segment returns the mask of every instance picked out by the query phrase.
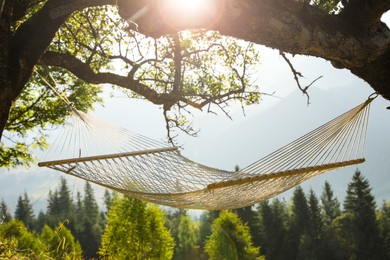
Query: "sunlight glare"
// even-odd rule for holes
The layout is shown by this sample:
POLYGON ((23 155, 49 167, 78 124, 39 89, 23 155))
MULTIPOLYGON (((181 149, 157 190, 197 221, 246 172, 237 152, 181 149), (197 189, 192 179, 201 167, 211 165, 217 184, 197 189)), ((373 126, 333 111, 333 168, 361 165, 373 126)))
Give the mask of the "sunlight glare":
POLYGON ((161 0, 161 11, 164 18, 173 26, 179 26, 184 24, 188 24, 200 22, 206 18, 212 16, 213 10, 213 1, 207 0, 161 0))

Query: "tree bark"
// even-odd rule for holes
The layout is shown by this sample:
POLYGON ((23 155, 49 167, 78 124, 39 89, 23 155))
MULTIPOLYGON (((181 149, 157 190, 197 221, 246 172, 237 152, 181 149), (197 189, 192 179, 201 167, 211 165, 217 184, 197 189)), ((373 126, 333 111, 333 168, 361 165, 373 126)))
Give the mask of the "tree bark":
POLYGON ((7 121, 12 104, 21 92, 31 76, 33 69, 52 41, 56 33, 72 12, 83 9, 89 6, 98 6, 106 4, 115 4, 115 0, 96 0, 92 1, 88 0, 75 1, 63 0, 48 0, 44 6, 35 14, 24 23, 18 27, 16 31, 12 31, 11 24, 14 19, 15 8, 12 4, 18 1, 5 1, 0 18, 0 37, 1 41, 0 45, 2 52, 0 58, 0 137, 1 137, 7 121))

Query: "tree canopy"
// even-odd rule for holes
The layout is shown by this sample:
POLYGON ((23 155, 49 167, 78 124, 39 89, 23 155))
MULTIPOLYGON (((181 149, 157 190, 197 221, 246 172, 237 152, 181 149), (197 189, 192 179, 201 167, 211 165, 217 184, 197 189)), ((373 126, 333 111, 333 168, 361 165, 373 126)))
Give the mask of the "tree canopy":
MULTIPOLYGON (((390 1, 346 0, 317 0, 309 1, 287 0, 209 0, 206 5, 195 8, 190 13, 172 0, 50 0, 12 1, 0 0, 0 7, 0 103, 0 166, 8 167, 31 162, 30 147, 46 147, 45 133, 38 131, 63 122, 65 116, 69 113, 56 92, 65 97, 78 109, 90 110, 95 102, 99 102, 100 84, 109 84, 120 87, 132 98, 142 98, 162 107, 168 131, 168 139, 173 142, 172 129, 178 128, 190 134, 196 134, 185 115, 192 109, 202 109, 212 113, 217 108, 228 114, 226 107, 233 99, 244 105, 259 103, 261 92, 253 76, 259 62, 259 56, 256 44, 278 49, 286 60, 285 52, 320 57, 330 61, 336 68, 345 68, 364 80, 383 97, 390 99, 389 81, 390 30, 380 19, 390 7, 390 1)), ((301 86, 297 80, 298 86, 305 94, 309 86, 301 86)), ((297 78, 301 75, 291 67, 297 78)))

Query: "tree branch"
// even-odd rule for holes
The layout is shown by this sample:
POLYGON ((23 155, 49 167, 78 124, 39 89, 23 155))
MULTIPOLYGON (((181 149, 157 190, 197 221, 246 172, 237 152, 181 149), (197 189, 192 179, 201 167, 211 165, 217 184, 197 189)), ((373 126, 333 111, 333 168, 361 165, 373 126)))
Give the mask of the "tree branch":
POLYGON ((77 1, 61 0, 48 0, 44 6, 36 13, 19 27, 14 34, 11 45, 13 47, 11 51, 13 58, 13 64, 11 64, 11 71, 13 71, 12 79, 14 84, 23 87, 31 75, 33 66, 37 63, 40 57, 44 52, 52 41, 55 34, 71 13, 77 10, 81 10, 87 7, 100 6, 110 4, 115 4, 115 0, 81 0, 77 1))
POLYGON ((289 60, 284 52, 280 51, 280 54, 289 66, 294 76, 294 80, 295 80, 298 87, 303 94, 306 95, 307 99, 307 104, 310 104, 310 97, 308 91, 309 87, 313 84, 318 80, 324 76, 319 76, 308 85, 304 87, 302 87, 300 83, 299 78, 303 77, 302 73, 298 72, 294 67, 290 60, 289 60))
POLYGON ((138 94, 143 96, 154 104, 161 105, 172 102, 178 101, 169 95, 165 94, 160 94, 145 85, 134 79, 129 77, 122 76, 115 74, 107 72, 101 73, 96 73, 85 63, 79 60, 75 57, 69 54, 65 54, 48 51, 42 57, 40 61, 43 64, 47 66, 56 66, 64 68, 73 73, 77 77, 89 83, 94 84, 105 84, 103 83, 113 84, 130 90, 138 94))

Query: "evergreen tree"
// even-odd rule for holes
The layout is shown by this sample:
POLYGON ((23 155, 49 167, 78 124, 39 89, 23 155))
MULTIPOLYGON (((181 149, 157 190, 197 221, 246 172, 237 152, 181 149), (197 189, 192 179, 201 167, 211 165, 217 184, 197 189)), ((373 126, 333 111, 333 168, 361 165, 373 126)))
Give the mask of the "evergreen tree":
POLYGON ((309 223, 309 211, 306 197, 302 188, 299 185, 294 191, 292 199, 291 214, 288 233, 288 245, 287 250, 289 253, 291 259, 298 259, 300 244, 302 241, 302 237, 306 234, 309 223))
POLYGON ((39 233, 43 230, 43 228, 47 223, 47 219, 46 214, 42 211, 40 211, 37 218, 35 227, 35 231, 39 233))
POLYGON ((197 244, 198 240, 195 227, 189 215, 185 214, 181 214, 179 219, 178 234, 178 242, 175 248, 175 256, 179 259, 192 259, 200 253, 197 251, 198 247, 197 244))
POLYGON ((280 248, 286 248, 286 244, 287 224, 288 218, 286 206, 283 202, 275 198, 270 205, 268 201, 261 202, 258 207, 258 211, 260 222, 260 244, 262 249, 262 253, 265 255, 266 259, 290 259, 290 255, 289 255, 287 250, 280 250, 280 248))
MULTIPOLYGON (((80 216, 78 220, 80 223, 78 231, 76 232, 77 236, 76 237, 80 243, 86 258, 94 258, 98 256, 98 252, 101 240, 101 236, 103 232, 103 228, 99 211, 98 205, 95 198, 93 190, 89 182, 86 182, 84 188, 84 198, 82 202, 81 208, 78 209, 80 216)), ((79 196, 77 204, 79 204, 79 196)), ((80 207, 80 205, 77 206, 80 207)))
POLYGON ((390 259, 390 202, 384 202, 380 211, 379 218, 379 224, 381 236, 381 238, 384 244, 384 248, 385 254, 384 258, 386 259, 390 259))
POLYGON ((106 214, 109 211, 112 205, 114 199, 114 195, 113 192, 111 192, 107 189, 106 188, 103 199, 105 207, 106 207, 106 214))
POLYGON ((164 218, 162 210, 156 206, 139 200, 134 198, 126 197, 122 198, 116 197, 108 214, 106 228, 105 228, 99 253, 102 257, 106 257, 112 259, 171 259, 173 255, 174 241, 168 230, 164 225, 164 218))
POLYGON ((247 207, 239 208, 235 210, 235 211, 244 224, 246 224, 249 228, 252 238, 252 240, 255 246, 260 246, 260 228, 258 216, 257 211, 253 210, 253 206, 249 206, 247 207))
POLYGON ((49 191, 48 197, 47 216, 47 223, 51 228, 55 228, 59 223, 66 221, 68 222, 68 228, 73 232, 75 232, 74 206, 73 200, 71 196, 71 193, 65 178, 60 178, 60 186, 53 192, 49 191))
POLYGON ((341 214, 340 203, 334 195, 333 191, 330 184, 326 180, 324 186, 321 196, 321 206, 322 218, 324 226, 323 253, 323 257, 326 259, 342 259, 343 253, 343 249, 337 238, 335 229, 334 222, 341 214))
POLYGON ((321 216, 321 211, 318 199, 312 189, 309 193, 308 204, 308 212, 309 214, 308 225, 302 237, 299 250, 298 259, 308 259, 306 260, 315 259, 329 259, 324 256, 323 239, 324 234, 323 229, 323 224, 321 216))
POLYGON ((30 230, 34 230, 35 219, 32 206, 28 197, 28 195, 26 191, 23 196, 19 196, 15 212, 15 218, 23 222, 26 227, 30 230))
POLYGON ((344 207, 345 213, 339 221, 340 232, 343 240, 348 242, 343 244, 347 247, 348 258, 361 259, 383 259, 384 255, 382 242, 380 239, 378 224, 376 217, 376 205, 373 197, 371 193, 371 189, 368 181, 364 178, 358 169, 353 176, 352 181, 348 184, 347 193, 344 203, 344 207))
POLYGON ((209 256, 209 260, 218 259, 264 259, 264 257, 260 256, 260 248, 253 246, 248 226, 244 225, 235 213, 227 211, 221 211, 221 212, 218 218, 214 220, 212 227, 212 233, 206 242, 205 246, 205 250, 209 256))
POLYGON ((339 216, 341 215, 340 204, 337 199, 334 195, 330 185, 326 180, 325 183, 323 191, 321 197, 321 203, 322 203, 321 207, 323 214, 322 213, 324 223, 327 227, 331 226, 333 221, 339 216))
POLYGON ((0 204, 0 224, 9 222, 12 218, 11 214, 4 200, 2 200, 0 204))

